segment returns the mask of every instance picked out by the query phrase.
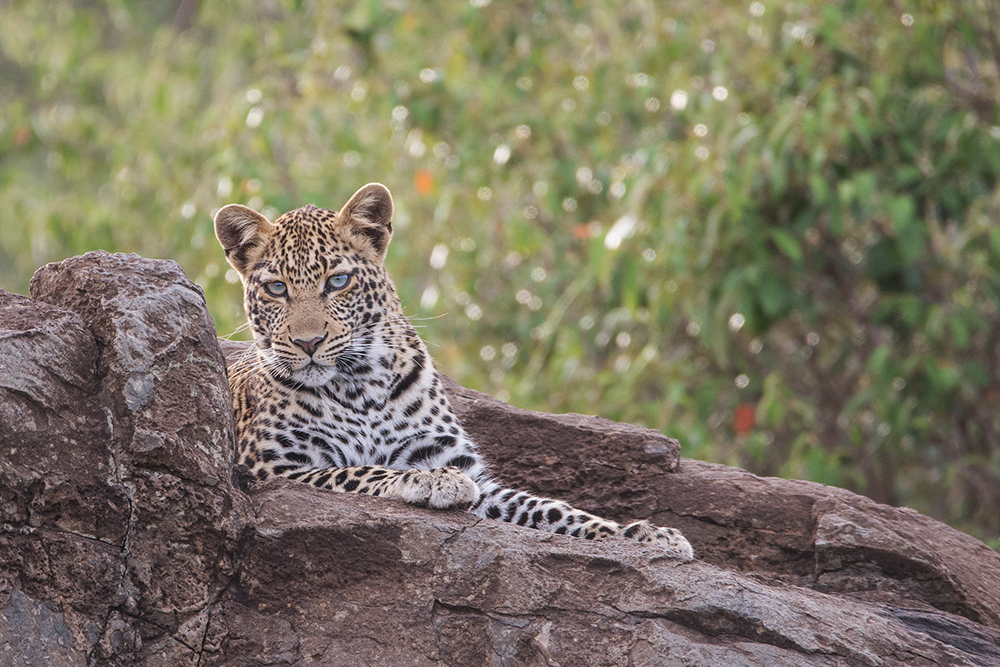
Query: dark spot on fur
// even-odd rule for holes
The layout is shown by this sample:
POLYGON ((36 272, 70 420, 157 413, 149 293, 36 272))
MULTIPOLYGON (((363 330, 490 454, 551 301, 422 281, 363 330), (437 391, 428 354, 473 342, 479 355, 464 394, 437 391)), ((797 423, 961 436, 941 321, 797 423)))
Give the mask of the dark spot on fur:
POLYGON ((392 401, 396 399, 412 385, 418 378, 422 370, 422 366, 418 363, 415 363, 409 373, 398 382, 390 394, 389 401, 392 401))
POLYGON ((453 458, 444 465, 456 467, 464 471, 471 469, 475 465, 476 461, 473 457, 466 455, 462 455, 453 458))
POLYGON ((407 464, 413 466, 428 460, 441 453, 443 448, 437 444, 433 444, 420 447, 412 451, 410 455, 407 459, 407 464))

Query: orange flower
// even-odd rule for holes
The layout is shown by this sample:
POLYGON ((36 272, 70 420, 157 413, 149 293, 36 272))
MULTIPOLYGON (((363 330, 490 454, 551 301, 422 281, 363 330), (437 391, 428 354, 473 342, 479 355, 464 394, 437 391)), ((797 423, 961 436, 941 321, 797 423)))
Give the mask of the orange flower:
POLYGON ((415 172, 414 179, 414 184, 415 188, 419 194, 428 194, 433 190, 434 184, 433 174, 429 171, 424 169, 420 169, 415 172))
POLYGON ((744 403, 736 406, 733 419, 732 426, 735 432, 739 434, 749 433, 755 427, 755 409, 753 405, 748 403, 744 403))

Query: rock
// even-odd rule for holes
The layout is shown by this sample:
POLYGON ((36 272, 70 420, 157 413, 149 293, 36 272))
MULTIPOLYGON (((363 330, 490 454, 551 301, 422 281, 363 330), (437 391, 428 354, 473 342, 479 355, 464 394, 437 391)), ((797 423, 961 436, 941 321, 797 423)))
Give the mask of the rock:
POLYGON ((660 493, 655 480, 672 477, 668 473, 676 471, 680 460, 680 443, 656 431, 597 417, 572 414, 552 415, 513 408, 484 394, 465 389, 446 377, 446 389, 465 427, 506 482, 518 488, 532 489, 547 496, 571 500, 574 505, 601 510, 599 514, 624 522, 670 512, 670 498, 660 493))
MULTIPOLYGON (((281 652, 296 651, 296 664, 309 658, 320 664, 407 664, 612 665, 635 664, 789 665, 988 664, 1000 632, 940 612, 930 615, 955 630, 951 638, 918 630, 891 608, 763 580, 702 563, 679 564, 639 545, 618 541, 601 544, 526 530, 457 513, 431 514, 394 502, 359 496, 320 495, 294 482, 278 480, 254 488, 250 494, 258 508, 255 540, 247 553, 239 584, 229 591, 228 612, 239 617, 239 599, 252 614, 270 613, 297 630, 298 649, 286 631, 279 631, 281 652)), ((227 655, 207 664, 244 664, 227 655)))
POLYGON ((739 469, 682 458, 679 474, 662 474, 671 464, 658 465, 640 454, 647 429, 600 420, 606 436, 594 436, 578 415, 554 416, 520 410, 446 380, 446 387, 464 425, 491 461, 504 461, 500 476, 533 492, 543 492, 555 485, 561 498, 617 520, 649 516, 655 523, 679 528, 695 547, 697 558, 722 568, 755 573, 792 584, 879 602, 902 604, 915 600, 1000 629, 1000 557, 982 542, 909 509, 885 506, 851 492, 810 482, 759 477, 739 469), (556 458, 569 471, 560 481, 549 480, 550 472, 536 484, 531 471, 556 458), (602 450, 601 437, 619 437, 619 452, 632 447, 629 456, 611 455, 602 450))
MULTIPOLYGON (((162 636, 177 636, 191 618, 206 612, 233 575, 238 544, 250 526, 247 498, 229 483, 234 423, 222 359, 200 289, 185 278, 175 263, 97 252, 41 268, 31 281, 32 300, 5 293, 0 300, 4 315, 0 329, 0 363, 3 367, 0 479, 6 533, 0 537, 4 576, 18 583, 27 599, 63 614, 78 654, 94 660, 135 662, 143 649, 162 636)), ((186 645, 182 651, 194 656, 201 646, 186 645)))
MULTIPOLYGON (((1000 665, 1000 556, 975 540, 911 510, 887 507, 843 490, 797 481, 760 478, 740 470, 678 458, 678 443, 653 431, 579 415, 547 415, 519 410, 451 383, 447 387, 463 421, 503 480, 621 520, 643 517, 684 530, 700 560, 682 565, 631 541, 590 542, 477 519, 467 513, 427 511, 392 500, 320 491, 282 479, 258 485, 233 467, 233 423, 222 355, 200 291, 174 263, 98 252, 41 268, 31 283, 32 299, 0 292, 0 658, 0 665, 397 665, 1000 665)), ((231 355, 247 344, 224 344, 231 355)))

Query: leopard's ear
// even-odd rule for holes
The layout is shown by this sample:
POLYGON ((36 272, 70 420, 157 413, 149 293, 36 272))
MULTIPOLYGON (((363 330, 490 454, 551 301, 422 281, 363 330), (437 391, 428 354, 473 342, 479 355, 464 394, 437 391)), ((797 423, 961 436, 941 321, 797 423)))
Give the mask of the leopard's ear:
POLYGON ((225 250, 227 261, 242 275, 267 237, 275 227, 265 216, 250 208, 237 204, 230 204, 220 209, 215 217, 215 229, 217 238, 225 250))
POLYGON ((351 232, 360 243, 368 245, 380 258, 384 257, 392 235, 392 226, 393 204, 390 192, 384 185, 377 183, 370 183, 357 191, 339 213, 339 224, 351 232))

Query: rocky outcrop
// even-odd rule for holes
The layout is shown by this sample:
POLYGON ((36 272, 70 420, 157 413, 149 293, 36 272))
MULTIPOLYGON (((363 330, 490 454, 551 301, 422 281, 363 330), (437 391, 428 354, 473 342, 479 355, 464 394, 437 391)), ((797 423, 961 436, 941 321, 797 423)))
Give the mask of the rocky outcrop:
POLYGON ((16 665, 132 664, 151 655, 168 656, 163 664, 185 664, 199 651, 212 606, 237 572, 239 544, 253 533, 249 500, 229 482, 234 425, 222 358, 200 289, 187 280, 175 263, 102 253, 92 253, 40 269, 31 281, 32 300, 4 293, 0 299, 0 499, 0 563, 0 637, 0 663, 16 665))
POLYGON ((1000 557, 981 542, 910 509, 885 506, 848 491, 811 482, 760 477, 736 468, 684 459, 677 474, 662 474, 677 467, 676 443, 653 431, 578 415, 549 415, 519 410, 449 381, 450 396, 467 429, 490 459, 501 463, 505 479, 531 491, 550 492, 615 520, 641 516, 681 529, 696 547, 697 558, 724 569, 753 573, 773 580, 874 602, 905 605, 915 601, 1000 629, 1000 557))
POLYGON ((677 443, 658 433, 591 417, 547 415, 518 410, 453 384, 449 386, 456 408, 504 480, 618 519, 643 517, 684 530, 700 560, 680 565, 634 542, 612 541, 597 544, 477 519, 465 513, 429 511, 386 499, 323 492, 282 480, 257 486, 232 467, 233 427, 223 357, 200 291, 173 263, 97 252, 41 268, 31 283, 32 298, 0 294, 0 665, 563 665, 1000 665, 1000 556, 970 537, 912 511, 882 506, 849 492, 804 482, 760 478, 740 470, 678 458, 677 443))

